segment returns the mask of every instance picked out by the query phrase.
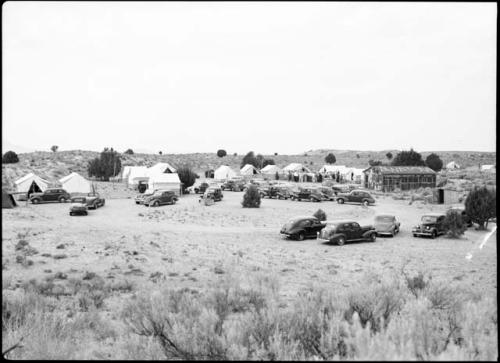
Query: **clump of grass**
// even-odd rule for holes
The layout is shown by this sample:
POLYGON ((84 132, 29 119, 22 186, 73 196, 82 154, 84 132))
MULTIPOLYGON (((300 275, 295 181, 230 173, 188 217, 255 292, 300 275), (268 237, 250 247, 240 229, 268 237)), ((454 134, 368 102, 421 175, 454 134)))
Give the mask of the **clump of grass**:
POLYGON ((53 258, 57 260, 58 259, 64 259, 68 257, 66 254, 56 254, 52 256, 53 258))

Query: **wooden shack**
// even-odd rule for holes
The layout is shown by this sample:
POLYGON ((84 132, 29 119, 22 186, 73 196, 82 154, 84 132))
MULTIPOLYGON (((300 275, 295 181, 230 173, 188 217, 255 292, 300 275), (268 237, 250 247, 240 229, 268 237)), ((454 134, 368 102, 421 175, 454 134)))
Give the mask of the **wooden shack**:
POLYGON ((407 190, 429 187, 432 188, 436 188, 436 172, 428 167, 418 166, 373 166, 363 171, 364 179, 363 186, 367 188, 386 192, 396 190, 394 189, 407 190))

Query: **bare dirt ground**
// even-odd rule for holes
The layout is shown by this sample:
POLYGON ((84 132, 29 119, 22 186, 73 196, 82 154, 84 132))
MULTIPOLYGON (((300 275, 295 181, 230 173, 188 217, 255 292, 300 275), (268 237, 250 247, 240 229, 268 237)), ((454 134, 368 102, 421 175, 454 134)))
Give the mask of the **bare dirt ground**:
POLYGON ((234 270, 248 274, 257 271, 275 273, 279 278, 284 298, 291 298, 300 291, 317 284, 332 289, 344 289, 353 285, 366 273, 398 273, 403 266, 411 274, 421 271, 445 281, 461 281, 480 293, 496 293, 497 284, 496 273, 497 269, 496 232, 482 248, 478 248, 487 232, 469 229, 459 241, 440 236, 436 240, 411 237, 411 227, 417 223, 423 213, 445 211, 445 206, 427 205, 379 196, 376 205, 368 207, 330 202, 313 203, 263 199, 260 209, 246 209, 241 206, 242 192, 224 192, 224 199, 213 206, 203 206, 198 203, 198 195, 183 195, 177 204, 153 208, 136 205, 132 198, 106 199, 106 205, 86 216, 69 217, 69 204, 53 204, 33 205, 22 202, 17 209, 2 209, 2 262, 4 279, 14 286, 32 278, 39 279, 59 271, 76 278, 86 271, 94 272, 111 281, 126 279, 142 286, 154 286, 155 281, 163 279, 174 287, 186 287, 202 289, 222 274, 234 270), (347 244, 341 247, 319 243, 315 240, 293 241, 282 239, 279 234, 280 227, 292 216, 313 214, 319 207, 327 213, 328 219, 352 219, 362 223, 371 223, 376 213, 394 213, 402 223, 400 233, 394 238, 379 237, 375 243, 368 242, 347 244), (29 257, 34 263, 28 267, 16 262, 15 244, 20 240, 19 233, 27 233, 26 241, 39 252, 29 257))

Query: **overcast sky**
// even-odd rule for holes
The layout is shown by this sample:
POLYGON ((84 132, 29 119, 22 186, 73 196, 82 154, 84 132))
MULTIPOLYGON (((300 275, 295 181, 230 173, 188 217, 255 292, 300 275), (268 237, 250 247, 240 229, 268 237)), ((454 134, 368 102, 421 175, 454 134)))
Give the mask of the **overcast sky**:
POLYGON ((212 152, 224 147, 228 152, 295 153, 322 148, 361 150, 406 149, 412 147, 418 151, 461 150, 495 151, 496 111, 496 27, 497 9, 495 3, 262 3, 77 2, 8 2, 3 4, 3 91, 2 126, 4 143, 48 151, 54 143, 61 149, 101 150, 108 145, 122 152, 127 148, 167 153, 212 152))

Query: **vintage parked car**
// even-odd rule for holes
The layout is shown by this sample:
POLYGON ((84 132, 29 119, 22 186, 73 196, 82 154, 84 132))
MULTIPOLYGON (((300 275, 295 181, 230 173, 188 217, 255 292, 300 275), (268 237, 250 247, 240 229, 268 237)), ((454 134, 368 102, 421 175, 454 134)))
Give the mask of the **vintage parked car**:
POLYGON ((313 238, 317 237, 317 233, 321 231, 325 227, 325 223, 313 216, 299 216, 291 219, 281 228, 280 233, 284 238, 290 238, 302 241, 306 238, 313 238))
POLYGON ((264 197, 271 198, 278 198, 278 194, 279 190, 278 187, 274 186, 270 185, 272 186, 266 186, 259 188, 259 192, 261 196, 261 198, 266 198, 264 197))
POLYGON ((352 190, 351 192, 347 193, 338 193, 337 196, 337 201, 340 205, 346 202, 353 203, 361 203, 367 206, 375 203, 375 199, 367 192, 362 190, 352 190))
POLYGON ((317 235, 317 240, 328 243, 335 243, 340 246, 345 244, 346 242, 365 241, 376 242, 377 232, 373 225, 361 226, 356 222, 348 220, 350 221, 338 221, 326 222, 325 228, 317 235))
POLYGON ((473 223, 471 217, 466 213, 465 208, 461 207, 452 207, 448 209, 451 210, 456 211, 460 213, 462 217, 462 220, 466 223, 467 227, 472 227, 473 225, 473 223))
POLYGON ((156 190, 148 191, 144 192, 146 193, 138 194, 134 199, 136 204, 143 204, 145 199, 146 198, 151 196, 158 190, 156 190))
POLYGON ((88 193, 86 199, 88 208, 91 209, 96 209, 105 205, 105 199, 100 197, 101 196, 97 193, 88 193))
POLYGON ((203 182, 198 186, 194 187, 194 190, 196 194, 200 194, 199 193, 203 194, 209 186, 209 184, 205 182, 203 182))
POLYGON ((294 201, 296 200, 300 201, 303 200, 307 200, 313 202, 320 202, 323 200, 323 196, 321 193, 314 189, 301 189, 298 191, 292 191, 290 197, 290 199, 294 201))
POLYGON ((71 198, 71 204, 69 214, 70 216, 79 215, 88 215, 88 208, 87 201, 86 197, 78 196, 80 197, 75 197, 71 198))
POLYGON ((223 183, 220 187, 223 190, 229 190, 235 192, 242 192, 245 187, 245 181, 241 180, 230 179, 223 183))
POLYGON ((428 236, 432 238, 436 238, 437 236, 442 235, 446 233, 446 231, 443 226, 444 218, 445 220, 445 215, 441 213, 429 213, 421 217, 421 223, 417 226, 412 229, 412 233, 414 237, 423 236, 428 236))
POLYGON ((393 238, 400 230, 400 223, 394 215, 382 214, 384 215, 379 215, 375 216, 374 225, 378 235, 391 235, 393 238))
POLYGON ((211 198, 215 201, 221 201, 223 197, 222 191, 223 190, 219 187, 212 186, 205 190, 204 194, 200 196, 200 198, 199 202, 201 203, 203 199, 211 198))
POLYGON ((37 193, 32 193, 29 199, 31 203, 36 204, 44 202, 59 202, 63 203, 70 200, 71 198, 70 194, 66 190, 59 188, 51 188, 44 191, 45 192, 37 193))
POLYGON ((173 191, 156 191, 150 196, 145 198, 143 204, 146 206, 153 206, 157 207, 161 205, 170 204, 174 204, 176 203, 178 199, 176 195, 173 191))
POLYGON ((319 186, 321 187, 316 187, 315 190, 322 195, 324 201, 331 201, 335 200, 336 195, 331 187, 323 186, 319 186))
POLYGON ((285 199, 285 200, 290 198, 292 193, 290 187, 284 186, 277 186, 276 189, 276 197, 279 199, 285 199))

